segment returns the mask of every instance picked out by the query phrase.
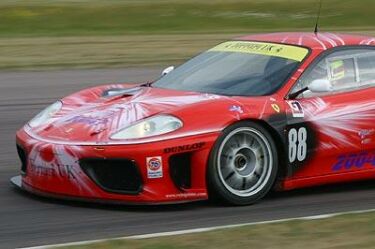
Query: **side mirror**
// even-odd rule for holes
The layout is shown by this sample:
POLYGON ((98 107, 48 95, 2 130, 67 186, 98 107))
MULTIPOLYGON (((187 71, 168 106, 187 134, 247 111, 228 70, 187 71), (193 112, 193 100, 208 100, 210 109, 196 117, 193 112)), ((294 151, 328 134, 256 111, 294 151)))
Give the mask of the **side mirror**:
POLYGON ((295 92, 290 94, 288 97, 290 99, 294 99, 298 97, 298 96, 306 91, 310 90, 311 92, 316 93, 328 92, 332 91, 332 85, 330 81, 326 79, 319 79, 312 81, 308 87, 305 87, 295 92))
POLYGON ((174 70, 174 66, 170 66, 166 68, 162 71, 162 72, 161 76, 165 76, 166 75, 172 71, 174 70))
POLYGON ((324 92, 328 92, 332 91, 332 85, 330 81, 326 79, 316 79, 318 80, 314 80, 308 87, 308 89, 312 92, 319 93, 324 92))

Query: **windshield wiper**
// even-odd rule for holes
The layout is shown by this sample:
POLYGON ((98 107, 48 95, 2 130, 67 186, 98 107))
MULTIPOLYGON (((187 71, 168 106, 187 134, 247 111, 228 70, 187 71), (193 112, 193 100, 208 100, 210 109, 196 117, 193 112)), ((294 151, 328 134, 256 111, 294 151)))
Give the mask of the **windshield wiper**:
POLYGON ((152 87, 153 82, 147 82, 145 83, 144 83, 138 86, 143 87, 152 87))

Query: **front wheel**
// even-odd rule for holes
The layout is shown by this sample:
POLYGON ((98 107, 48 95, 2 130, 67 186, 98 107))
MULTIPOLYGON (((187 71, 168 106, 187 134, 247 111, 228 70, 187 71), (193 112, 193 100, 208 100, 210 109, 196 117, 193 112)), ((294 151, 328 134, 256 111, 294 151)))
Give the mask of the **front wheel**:
POLYGON ((271 136, 267 130, 254 122, 243 121, 226 128, 216 142, 210 156, 207 175, 209 195, 216 198, 235 205, 246 205, 251 204, 263 197, 269 192, 273 185, 277 176, 278 160, 277 152, 275 144, 271 136))

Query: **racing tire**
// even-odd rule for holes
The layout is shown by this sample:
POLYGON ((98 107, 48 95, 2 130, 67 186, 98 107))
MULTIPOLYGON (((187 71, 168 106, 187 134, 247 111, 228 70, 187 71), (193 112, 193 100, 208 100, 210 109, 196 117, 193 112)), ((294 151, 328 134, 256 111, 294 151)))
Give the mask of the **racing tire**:
POLYGON ((248 121, 241 121, 224 129, 221 135, 217 140, 210 154, 208 165, 207 178, 209 199, 223 201, 228 204, 235 205, 248 205, 253 203, 264 197, 270 191, 274 184, 277 176, 278 166, 278 156, 275 143, 268 131, 260 125, 256 123, 248 121))

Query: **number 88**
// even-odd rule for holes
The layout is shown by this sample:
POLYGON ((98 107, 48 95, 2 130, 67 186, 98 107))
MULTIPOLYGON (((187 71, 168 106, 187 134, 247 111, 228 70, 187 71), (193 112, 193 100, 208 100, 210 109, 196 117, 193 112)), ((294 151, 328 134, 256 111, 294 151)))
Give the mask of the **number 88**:
POLYGON ((298 128, 298 132, 295 128, 290 129, 288 136, 289 144, 289 160, 292 164, 295 160, 301 161, 305 160, 307 153, 307 131, 305 127, 298 128))

